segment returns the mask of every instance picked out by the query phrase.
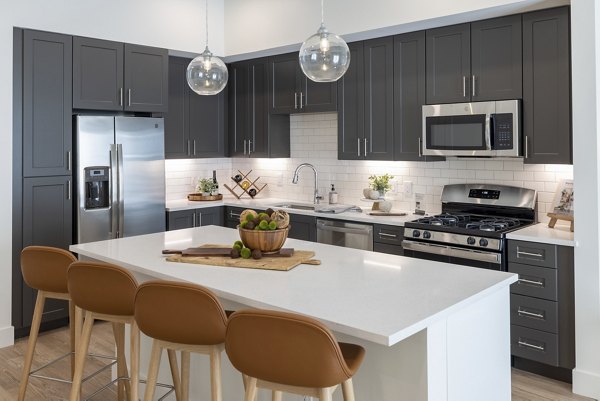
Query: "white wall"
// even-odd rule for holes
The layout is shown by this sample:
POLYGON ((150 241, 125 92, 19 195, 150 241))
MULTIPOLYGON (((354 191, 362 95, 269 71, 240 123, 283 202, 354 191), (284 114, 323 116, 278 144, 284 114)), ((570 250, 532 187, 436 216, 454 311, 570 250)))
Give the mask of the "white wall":
MULTIPOLYGON (((2 224, 0 230, 0 347, 12 344, 11 311, 11 221, 12 197, 11 193, 12 167, 12 43, 14 26, 141 44, 198 53, 205 48, 204 0, 130 0, 126 1, 108 0, 90 0, 80 1, 58 0, 49 1, 43 0, 11 1, 3 0, 0 15, 0 91, 0 187, 4 193, 0 200, 0 220, 2 224)), ((223 54, 224 44, 223 30, 224 14, 223 0, 209 0, 210 49, 216 54, 223 54)))
MULTIPOLYGON (((534 8, 545 8, 559 4, 565 4, 569 0, 463 0, 459 1, 437 0, 421 1, 403 0, 325 0, 324 5, 325 23, 330 31, 344 36, 346 40, 359 40, 451 24, 515 13, 534 8)), ((281 47, 290 51, 298 49, 300 44, 318 29, 321 16, 319 0, 226 0, 225 5, 225 51, 227 56, 233 56, 231 60, 238 59, 237 55, 258 52, 262 55, 264 50, 281 47)))

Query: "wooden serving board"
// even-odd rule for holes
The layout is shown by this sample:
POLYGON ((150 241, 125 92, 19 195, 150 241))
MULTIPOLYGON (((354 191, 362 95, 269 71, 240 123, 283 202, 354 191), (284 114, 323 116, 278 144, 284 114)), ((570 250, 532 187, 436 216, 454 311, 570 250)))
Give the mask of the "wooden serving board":
POLYGON ((205 196, 200 193, 193 193, 188 195, 187 197, 189 201, 215 201, 224 199, 222 194, 214 195, 209 195, 205 196))
MULTIPOLYGON (((230 267, 287 271, 302 263, 318 265, 320 261, 312 259, 316 254, 312 251, 295 250, 292 256, 286 257, 265 255, 260 259, 256 260, 251 258, 249 259, 238 258, 234 259, 228 256, 193 256, 171 255, 166 258, 166 261, 173 262, 199 264, 226 267, 230 267)), ((225 247, 222 245, 204 245, 207 247, 225 247)))
POLYGON ((367 214, 374 216, 406 216, 407 214, 408 213, 402 212, 387 212, 375 211, 371 211, 367 214))

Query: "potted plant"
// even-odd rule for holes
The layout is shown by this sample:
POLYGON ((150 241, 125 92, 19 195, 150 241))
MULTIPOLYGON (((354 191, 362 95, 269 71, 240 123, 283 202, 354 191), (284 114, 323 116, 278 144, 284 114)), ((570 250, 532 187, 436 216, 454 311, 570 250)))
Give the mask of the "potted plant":
POLYGON ((386 192, 391 189, 390 179, 391 180, 395 177, 387 173, 379 176, 375 175, 371 175, 369 178, 370 186, 372 190, 370 197, 372 199, 377 199, 384 196, 386 192))
POLYGON ((209 196, 215 187, 215 184, 212 178, 203 178, 199 180, 196 190, 197 192, 201 192, 203 196, 209 196))

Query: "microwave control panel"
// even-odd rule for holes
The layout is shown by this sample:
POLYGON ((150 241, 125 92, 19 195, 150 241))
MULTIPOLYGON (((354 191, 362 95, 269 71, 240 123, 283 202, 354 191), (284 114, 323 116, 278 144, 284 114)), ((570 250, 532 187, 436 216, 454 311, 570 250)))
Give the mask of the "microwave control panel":
POLYGON ((496 150, 509 150, 514 148, 513 139, 513 113, 499 113, 493 115, 493 143, 492 148, 496 150))

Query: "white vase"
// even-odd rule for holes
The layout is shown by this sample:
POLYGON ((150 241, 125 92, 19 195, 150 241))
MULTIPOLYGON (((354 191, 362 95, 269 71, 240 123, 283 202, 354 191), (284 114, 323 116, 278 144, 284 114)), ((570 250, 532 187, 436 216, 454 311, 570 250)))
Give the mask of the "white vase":
POLYGON ((363 191, 363 195, 365 199, 370 199, 371 188, 364 188, 363 191))
POLYGON ((379 199, 380 195, 379 191, 373 190, 371 190, 369 196, 370 199, 375 200, 379 199))
POLYGON ((390 211, 392 208, 392 202, 386 201, 382 201, 380 202, 379 203, 379 210, 386 213, 390 212, 390 211))

